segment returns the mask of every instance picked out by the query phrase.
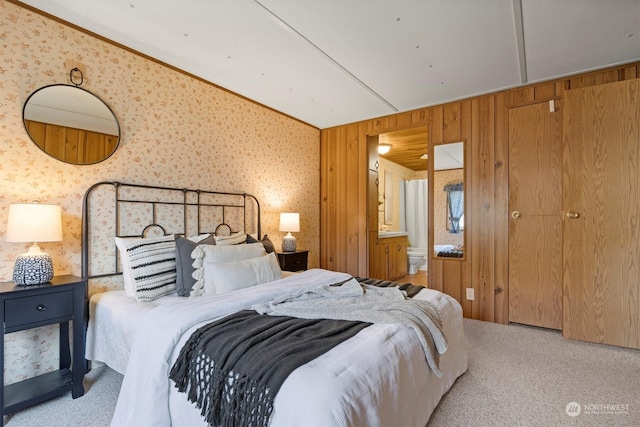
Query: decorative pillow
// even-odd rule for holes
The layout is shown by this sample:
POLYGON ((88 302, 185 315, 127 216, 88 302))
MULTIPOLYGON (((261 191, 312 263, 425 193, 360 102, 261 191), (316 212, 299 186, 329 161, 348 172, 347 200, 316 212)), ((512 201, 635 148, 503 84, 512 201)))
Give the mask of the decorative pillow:
POLYGON ((265 234, 262 239, 262 243, 267 253, 275 253, 275 247, 273 243, 268 237, 266 234, 265 234))
MULTIPOLYGON (((268 255, 268 253, 276 252, 275 247, 273 243, 268 237, 265 233, 261 241, 268 255)), ((248 244, 253 243, 258 243, 259 241, 255 239, 252 235, 248 234, 247 235, 246 243, 248 244)))
POLYGON ((124 289, 127 296, 134 297, 135 295, 135 288, 134 281, 129 262, 129 259, 126 253, 127 245, 128 242, 141 240, 141 238, 127 238, 115 237, 115 242, 120 255, 120 259, 121 263, 123 280, 124 284, 124 289))
POLYGON ((204 294, 204 262, 221 263, 240 261, 264 256, 266 253, 262 243, 225 246, 198 245, 191 254, 195 270, 192 276, 196 281, 190 293, 190 298, 204 294))
POLYGON ((161 237, 148 238, 144 239, 140 237, 128 237, 124 238, 120 237, 115 237, 115 242, 120 255, 125 294, 131 297, 135 297, 136 291, 135 281, 132 272, 127 251, 128 245, 132 242, 137 242, 144 240, 150 242, 158 240, 162 241, 167 240, 174 240, 174 236, 159 236, 161 237))
POLYGON ((235 245, 240 244, 246 242, 247 236, 243 231, 236 233, 229 236, 215 236, 216 245, 235 245))
POLYGON ((199 244, 216 245, 215 238, 208 234, 185 238, 180 237, 176 239, 176 289, 177 295, 187 297, 196 281, 192 276, 195 270, 192 265, 193 261, 190 255, 199 244))
POLYGON ((246 260, 226 263, 216 263, 205 260, 204 265, 204 295, 220 294, 229 292, 247 287, 269 282, 282 278, 282 274, 278 262, 274 253, 270 253, 265 256, 246 260))
POLYGON ((175 243, 174 235, 155 238, 116 238, 116 244, 120 250, 123 273, 125 280, 125 292, 139 301, 150 301, 175 291, 176 274, 175 243), (127 280, 132 281, 127 288, 127 280))

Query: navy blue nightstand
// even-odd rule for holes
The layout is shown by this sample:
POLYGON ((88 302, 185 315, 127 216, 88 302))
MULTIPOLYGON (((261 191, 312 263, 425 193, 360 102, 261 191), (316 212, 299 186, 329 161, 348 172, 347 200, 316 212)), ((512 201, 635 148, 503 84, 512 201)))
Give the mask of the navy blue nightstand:
MULTIPOLYGON (((3 321, 3 330, 5 334, 58 323, 60 327, 60 357, 59 370, 51 372, 8 385, 4 387, 4 372, 0 369, 0 382, 3 386, 3 391, 0 395, 0 407, 4 416, 71 391, 73 399, 84 395, 83 381, 85 370, 84 352, 85 348, 85 316, 87 293, 87 281, 72 275, 54 276, 50 283, 31 286, 19 286, 12 282, 0 283, 0 316, 3 321), (69 326, 71 321, 73 332, 73 348, 71 353, 69 342, 69 326)), ((0 359, 4 367, 4 339, 0 343, 0 359)))

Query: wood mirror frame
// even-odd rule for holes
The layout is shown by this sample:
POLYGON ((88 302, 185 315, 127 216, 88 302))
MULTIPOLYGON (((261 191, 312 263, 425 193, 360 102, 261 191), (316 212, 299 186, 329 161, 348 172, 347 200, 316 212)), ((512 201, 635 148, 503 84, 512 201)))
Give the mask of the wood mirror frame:
POLYGON ((432 170, 430 174, 429 185, 433 200, 433 209, 429 216, 433 233, 433 244, 431 256, 436 259, 449 259, 460 260, 464 258, 465 250, 464 208, 467 196, 464 186, 465 168, 465 141, 456 141, 430 145, 430 154, 432 170), (444 189, 451 186, 462 187, 462 212, 459 231, 451 231, 451 217, 448 199, 448 192, 444 189))
POLYGON ((109 106, 101 99, 94 94, 77 86, 62 84, 55 84, 42 87, 31 94, 25 102, 22 115, 25 128, 30 138, 42 151, 55 158, 64 162, 77 165, 90 165, 106 160, 116 151, 120 141, 120 127, 117 118, 109 106))

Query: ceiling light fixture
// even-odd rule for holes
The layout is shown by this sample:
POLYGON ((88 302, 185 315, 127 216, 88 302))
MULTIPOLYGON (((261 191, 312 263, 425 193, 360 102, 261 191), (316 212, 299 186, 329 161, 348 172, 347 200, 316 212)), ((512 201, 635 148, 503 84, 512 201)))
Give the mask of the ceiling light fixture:
POLYGON ((428 160, 428 154, 424 154, 420 156, 420 159, 427 160, 428 160))
POLYGON ((385 154, 389 152, 392 146, 391 144, 379 144, 378 147, 378 153, 381 154, 385 154))

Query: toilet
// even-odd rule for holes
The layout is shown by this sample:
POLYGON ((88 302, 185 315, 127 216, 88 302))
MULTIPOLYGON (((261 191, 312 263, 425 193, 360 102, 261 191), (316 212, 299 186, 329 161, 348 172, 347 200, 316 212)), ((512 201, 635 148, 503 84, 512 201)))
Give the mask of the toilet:
POLYGON ((409 247, 407 250, 409 268, 408 270, 408 274, 416 274, 418 269, 426 269, 426 248, 419 248, 409 247))

